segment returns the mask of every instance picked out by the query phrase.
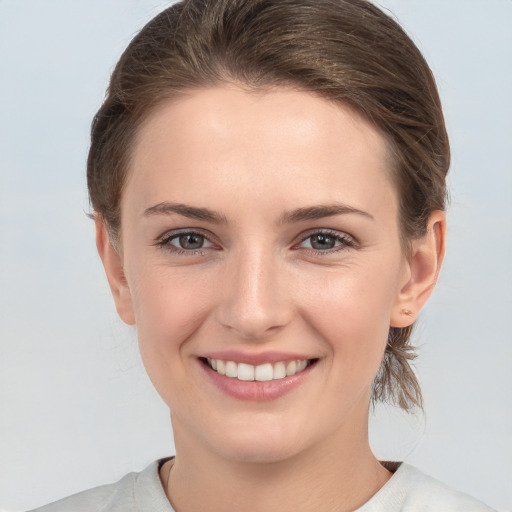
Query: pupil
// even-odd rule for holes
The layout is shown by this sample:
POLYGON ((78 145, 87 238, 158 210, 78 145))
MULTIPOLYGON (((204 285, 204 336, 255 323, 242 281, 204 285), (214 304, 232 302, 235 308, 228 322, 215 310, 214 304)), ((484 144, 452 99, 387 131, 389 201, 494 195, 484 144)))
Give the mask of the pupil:
POLYGON ((191 250, 201 248, 203 244, 203 237, 193 234, 180 235, 179 240, 180 246, 185 249, 189 249, 191 250))
POLYGON ((319 235, 313 235, 311 244, 314 249, 329 249, 334 247, 334 240, 331 236, 322 234, 317 234, 319 235))

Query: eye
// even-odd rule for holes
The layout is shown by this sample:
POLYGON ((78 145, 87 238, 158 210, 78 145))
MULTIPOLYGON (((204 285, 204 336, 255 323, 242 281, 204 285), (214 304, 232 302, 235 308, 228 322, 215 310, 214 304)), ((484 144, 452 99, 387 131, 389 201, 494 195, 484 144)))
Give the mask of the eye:
POLYGON ((191 250, 195 250, 199 249, 203 247, 207 241, 205 237, 197 233, 186 233, 182 234, 176 235, 169 240, 170 244, 182 249, 191 250))
POLYGON ((336 239, 332 236, 325 234, 321 233, 319 234, 311 235, 307 240, 310 244, 313 249, 318 250, 325 250, 334 248, 336 243, 336 239))
POLYGON ((353 239, 347 235, 335 232, 325 231, 317 232, 311 234, 302 240, 300 247, 312 250, 318 252, 334 252, 348 247, 352 247, 356 244, 353 239))
POLYGON ((161 247, 181 254, 188 253, 194 253, 199 252, 203 249, 211 247, 213 244, 209 241, 205 235, 197 232, 180 232, 178 233, 168 234, 158 241, 157 245, 161 247))

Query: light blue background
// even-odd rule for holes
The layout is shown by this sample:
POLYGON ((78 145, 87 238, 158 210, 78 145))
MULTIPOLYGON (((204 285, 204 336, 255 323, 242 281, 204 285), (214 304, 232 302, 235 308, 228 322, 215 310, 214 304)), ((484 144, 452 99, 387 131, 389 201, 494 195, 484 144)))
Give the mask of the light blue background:
MULTIPOLYGON (((135 334, 117 319, 94 245, 92 222, 84 215, 88 208, 84 175, 90 121, 100 103, 113 64, 136 31, 169 2, 150 0, 0 0, 0 509, 23 510, 89 487, 116 480, 128 471, 141 469, 151 460, 174 452, 167 411, 150 385, 138 357, 135 334)), ((448 257, 436 293, 422 316, 415 340, 421 347, 417 368, 426 398, 426 418, 417 418, 380 408, 372 422, 372 437, 376 453, 383 458, 405 459, 449 484, 474 495, 503 511, 512 509, 512 268, 512 0, 388 0, 380 2, 394 12, 429 60, 439 83, 453 149, 448 257)))

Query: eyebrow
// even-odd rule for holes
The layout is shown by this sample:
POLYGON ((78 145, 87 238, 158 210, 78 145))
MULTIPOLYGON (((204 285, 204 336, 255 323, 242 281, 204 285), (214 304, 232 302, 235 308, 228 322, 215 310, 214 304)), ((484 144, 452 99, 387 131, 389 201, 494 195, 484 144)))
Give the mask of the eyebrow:
MULTIPOLYGON (((350 206, 338 203, 323 205, 317 205, 300 208, 283 213, 277 223, 280 225, 319 219, 338 215, 355 214, 374 219, 370 213, 350 206)), ((228 224, 227 218, 222 214, 206 208, 201 208, 179 203, 162 202, 146 209, 144 212, 145 217, 156 215, 165 215, 174 213, 188 218, 210 222, 216 224, 228 224)))
POLYGON ((279 224, 284 224, 319 219, 338 215, 355 214, 369 218, 373 220, 374 218, 370 213, 341 203, 332 203, 334 204, 318 205, 300 208, 284 213, 279 220, 279 224))
POLYGON ((175 213, 192 219, 205 221, 217 224, 227 224, 227 220, 225 216, 207 208, 201 208, 179 203, 162 202, 146 209, 144 212, 145 217, 156 215, 163 215, 175 213))

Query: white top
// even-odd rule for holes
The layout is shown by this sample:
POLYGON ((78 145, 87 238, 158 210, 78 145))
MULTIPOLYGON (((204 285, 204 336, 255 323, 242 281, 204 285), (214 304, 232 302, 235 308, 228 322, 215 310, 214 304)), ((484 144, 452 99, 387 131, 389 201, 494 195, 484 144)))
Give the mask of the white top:
MULTIPOLYGON (((353 512, 493 512, 493 509, 467 495, 454 490, 405 463, 401 463, 391 478, 368 502, 353 512)), ((129 473, 116 483, 93 488, 37 509, 31 512, 175 512, 167 498, 159 477, 159 468, 166 459, 154 462, 140 473, 129 473)))

